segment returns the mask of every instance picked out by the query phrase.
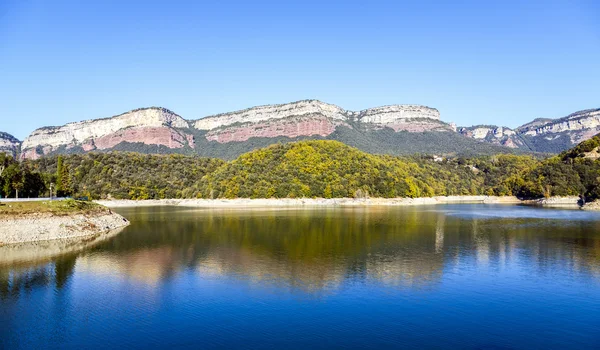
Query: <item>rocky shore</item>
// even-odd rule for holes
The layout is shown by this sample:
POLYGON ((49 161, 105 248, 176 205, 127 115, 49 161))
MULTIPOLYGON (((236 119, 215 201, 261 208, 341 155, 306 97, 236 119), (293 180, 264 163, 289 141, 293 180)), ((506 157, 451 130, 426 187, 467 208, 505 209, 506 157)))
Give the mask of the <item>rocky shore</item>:
POLYGON ((73 254, 93 247, 119 234, 125 227, 116 229, 89 236, 79 237, 75 237, 63 239, 43 240, 28 242, 0 245, 0 267, 4 265, 13 265, 21 263, 28 264, 33 262, 40 263, 46 262, 54 258, 68 254, 73 254))
POLYGON ((594 211, 600 211, 600 200, 595 200, 597 201, 586 203, 582 208, 583 210, 594 211))
POLYGON ((40 204, 40 210, 36 212, 21 210, 10 211, 10 207, 0 211, 0 245, 81 237, 99 235, 128 225, 129 221, 120 215, 112 212, 108 209, 95 205, 93 209, 80 210, 76 208, 60 212, 52 211, 44 211, 44 206, 40 204))
POLYGON ((527 200, 523 201, 524 204, 540 206, 558 208, 577 208, 581 207, 580 200, 579 196, 557 196, 553 197, 534 200, 527 200))
POLYGON ((107 200, 95 201, 97 203, 110 208, 127 207, 171 206, 194 207, 219 208, 297 207, 298 206, 321 206, 325 207, 332 206, 401 206, 427 205, 461 203, 511 204, 518 204, 523 202, 515 197, 475 196, 445 196, 443 197, 413 198, 371 198, 365 199, 343 198, 327 199, 321 198, 273 199, 275 198, 263 199, 247 199, 243 198, 233 199, 179 199, 145 200, 138 201, 134 200, 107 200))

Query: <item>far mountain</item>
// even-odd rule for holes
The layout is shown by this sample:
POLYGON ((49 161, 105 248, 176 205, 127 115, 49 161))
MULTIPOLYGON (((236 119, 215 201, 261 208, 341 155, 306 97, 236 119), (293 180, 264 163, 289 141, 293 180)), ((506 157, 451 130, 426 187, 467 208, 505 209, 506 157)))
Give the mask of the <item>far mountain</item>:
POLYGON ((508 128, 492 126, 465 127, 457 129, 453 124, 442 121, 438 109, 419 105, 395 105, 372 108, 361 111, 350 111, 334 105, 315 100, 304 100, 287 104, 260 106, 239 111, 215 115, 195 120, 187 120, 166 108, 154 107, 137 109, 113 117, 72 123, 56 127, 45 127, 34 131, 22 144, 21 158, 35 159, 50 154, 82 153, 92 151, 134 151, 144 153, 178 153, 232 159, 245 152, 275 143, 309 139, 326 139, 337 140, 371 153, 402 154, 424 153, 446 155, 471 155, 516 152, 559 152, 596 133, 600 123, 598 110, 582 111, 559 120, 537 120, 514 130, 508 128))
POLYGON ((494 144, 536 152, 551 153, 559 153, 570 148, 600 132, 600 109, 590 109, 573 113, 568 116, 558 119, 538 118, 513 130, 509 128, 488 125, 458 128, 459 133, 475 139, 494 144))

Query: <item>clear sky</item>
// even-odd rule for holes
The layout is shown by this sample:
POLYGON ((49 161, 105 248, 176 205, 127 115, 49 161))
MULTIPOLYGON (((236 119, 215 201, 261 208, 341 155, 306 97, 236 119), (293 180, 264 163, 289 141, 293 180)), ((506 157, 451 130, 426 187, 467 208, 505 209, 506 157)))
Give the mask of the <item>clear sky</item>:
POLYGON ((577 110, 600 107, 600 0, 540 1, 305 1, 161 1, 91 0, 87 1, 0 0, 0 131, 6 131, 22 139, 37 127, 115 115, 138 107, 164 106, 188 119, 260 105, 314 98, 354 110, 390 104, 421 104, 439 108, 443 120, 461 125, 498 124, 515 127, 537 117, 561 117, 577 110))

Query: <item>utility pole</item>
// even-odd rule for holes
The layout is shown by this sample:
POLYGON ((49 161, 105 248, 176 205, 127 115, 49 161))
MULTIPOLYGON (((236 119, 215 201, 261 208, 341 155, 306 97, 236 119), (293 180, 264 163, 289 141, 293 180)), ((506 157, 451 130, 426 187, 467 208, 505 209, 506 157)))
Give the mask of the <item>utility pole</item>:
POLYGON ((50 186, 50 199, 51 201, 53 197, 52 195, 53 185, 55 184, 51 183, 50 186))

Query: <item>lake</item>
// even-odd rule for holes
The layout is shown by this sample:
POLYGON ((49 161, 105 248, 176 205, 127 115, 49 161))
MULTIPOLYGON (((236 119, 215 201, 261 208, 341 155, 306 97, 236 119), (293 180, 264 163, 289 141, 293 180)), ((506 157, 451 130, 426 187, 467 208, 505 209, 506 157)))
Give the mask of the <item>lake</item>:
POLYGON ((0 348, 208 348, 289 349, 348 348, 460 348, 465 349, 600 348, 600 213, 497 205, 442 205, 413 207, 218 210, 171 207, 117 209, 133 223, 118 234, 71 248, 70 252, 51 257, 0 264, 0 348))

